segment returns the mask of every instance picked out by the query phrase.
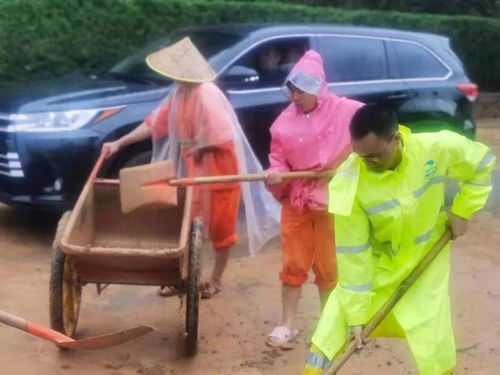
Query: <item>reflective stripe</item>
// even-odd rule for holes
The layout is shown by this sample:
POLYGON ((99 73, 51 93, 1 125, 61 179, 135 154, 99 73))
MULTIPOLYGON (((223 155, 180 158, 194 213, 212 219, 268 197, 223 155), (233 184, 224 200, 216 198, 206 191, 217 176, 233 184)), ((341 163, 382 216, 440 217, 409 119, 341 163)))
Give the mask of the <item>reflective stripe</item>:
POLYGON ((463 183, 467 185, 481 187, 492 187, 491 182, 481 183, 476 183, 468 181, 464 181, 463 183))
POLYGON ((414 191, 413 194, 415 198, 418 198, 422 196, 428 188, 435 184, 438 184, 444 182, 444 176, 436 176, 431 179, 424 185, 420 188, 414 191))
POLYGON ((415 238, 415 244, 419 244, 428 240, 429 240, 432 234, 433 230, 432 229, 430 230, 424 234, 415 238))
POLYGON ((336 252, 342 254, 354 254, 361 253, 369 249, 371 245, 370 242, 366 243, 367 244, 356 246, 339 246, 336 248, 336 252))
POLYGON ((310 352, 307 358, 306 364, 313 367, 324 370, 326 370, 331 367, 332 362, 334 361, 329 361, 326 357, 318 353, 316 353, 310 352))
POLYGON ((495 157, 493 154, 493 153, 490 152, 486 154, 479 164, 476 170, 476 172, 486 168, 495 157))
POLYGON ((356 285, 344 286, 341 287, 343 288, 350 291, 359 292, 366 292, 371 290, 371 283, 367 283, 369 284, 356 285))
POLYGON ((400 202, 396 199, 392 200, 384 203, 370 208, 364 211, 368 215, 374 215, 398 206, 400 206, 400 202))

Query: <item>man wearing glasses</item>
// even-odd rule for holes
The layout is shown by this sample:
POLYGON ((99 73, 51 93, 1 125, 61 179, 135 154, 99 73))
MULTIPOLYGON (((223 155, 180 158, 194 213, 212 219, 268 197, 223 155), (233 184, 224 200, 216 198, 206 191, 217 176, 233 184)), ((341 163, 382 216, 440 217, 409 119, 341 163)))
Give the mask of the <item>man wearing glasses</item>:
MULTIPOLYGON (((329 211, 335 215, 335 226, 338 272, 339 282, 328 299, 312 340, 313 345, 305 366, 304 375, 324 375, 351 334, 356 340, 360 349, 363 345, 361 335, 362 328, 374 315, 450 226, 453 240, 466 232, 468 221, 472 215, 484 206, 491 189, 490 177, 496 158, 487 147, 450 131, 431 133, 412 134, 409 129, 398 125, 394 114, 375 105, 366 105, 358 110, 351 121, 350 132, 354 152, 339 168, 329 187, 330 194, 329 211), (449 212, 444 209, 445 177, 460 180, 460 187, 449 212)), ((450 245, 447 245, 374 332, 374 336, 407 338, 421 375, 437 375, 450 374, 456 365, 456 354, 451 319, 448 289, 450 245)))

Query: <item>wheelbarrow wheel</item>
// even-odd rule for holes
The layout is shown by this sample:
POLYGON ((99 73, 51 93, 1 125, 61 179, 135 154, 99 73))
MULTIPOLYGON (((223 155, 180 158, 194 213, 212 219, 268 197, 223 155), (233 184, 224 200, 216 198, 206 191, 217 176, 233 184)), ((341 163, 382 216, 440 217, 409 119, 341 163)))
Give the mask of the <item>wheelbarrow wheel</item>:
POLYGON ((82 285, 78 282, 73 259, 72 257, 67 255, 61 250, 60 241, 63 232, 71 212, 67 211, 61 218, 59 222, 53 246, 53 258, 51 267, 50 286, 50 322, 52 328, 68 336, 73 337, 77 325, 81 303, 82 285))
POLYGON ((192 224, 188 260, 187 290, 186 305, 186 334, 185 349, 186 355, 193 355, 197 352, 198 330, 198 322, 199 308, 200 292, 199 287, 200 279, 201 263, 202 222, 200 218, 196 218, 192 224))

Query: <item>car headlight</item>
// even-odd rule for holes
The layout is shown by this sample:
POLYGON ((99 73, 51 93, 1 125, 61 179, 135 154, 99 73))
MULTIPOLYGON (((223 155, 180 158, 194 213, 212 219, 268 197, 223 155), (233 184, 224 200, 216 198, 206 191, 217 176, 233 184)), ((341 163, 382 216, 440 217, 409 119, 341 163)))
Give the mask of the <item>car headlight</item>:
POLYGON ((97 109, 73 110, 58 112, 48 112, 24 114, 12 114, 9 119, 11 123, 7 128, 7 132, 35 132, 58 131, 67 131, 74 130, 93 122, 97 122, 109 117, 121 111, 122 107, 117 108, 97 109))

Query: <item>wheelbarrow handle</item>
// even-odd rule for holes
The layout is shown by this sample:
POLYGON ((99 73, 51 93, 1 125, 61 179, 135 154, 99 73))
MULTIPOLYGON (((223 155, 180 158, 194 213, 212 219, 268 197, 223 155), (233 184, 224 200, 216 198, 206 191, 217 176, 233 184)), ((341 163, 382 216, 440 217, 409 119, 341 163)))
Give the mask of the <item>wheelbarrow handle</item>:
POLYGON ((103 148, 98 159, 97 160, 91 172, 87 181, 87 185, 93 182, 96 178, 98 173, 102 166, 102 165, 109 154, 110 150, 107 148, 103 148))
MULTIPOLYGON (((169 184, 173 186, 189 186, 205 184, 220 183, 243 182, 262 181, 267 178, 267 173, 259 173, 255 174, 228 175, 216 176, 212 176, 188 178, 174 179, 170 180, 169 184)), ((279 173, 282 179, 287 180, 287 179, 308 178, 325 178, 332 177, 335 172, 331 170, 317 172, 313 171, 296 171, 279 173)))

